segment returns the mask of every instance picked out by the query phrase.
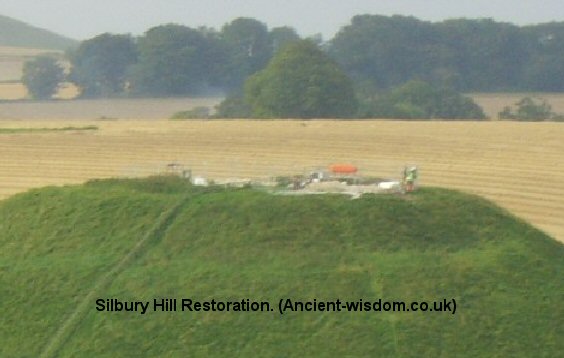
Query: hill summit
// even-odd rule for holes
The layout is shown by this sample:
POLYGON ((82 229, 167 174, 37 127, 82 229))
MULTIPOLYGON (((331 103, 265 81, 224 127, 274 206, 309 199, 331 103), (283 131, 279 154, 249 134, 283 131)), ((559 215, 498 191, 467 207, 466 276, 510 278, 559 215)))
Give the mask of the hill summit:
POLYGON ((561 337, 563 318, 564 246, 484 199, 450 190, 426 187, 411 195, 366 195, 354 200, 338 195, 274 195, 250 188, 194 187, 180 178, 157 178, 142 180, 104 180, 71 187, 37 189, 0 202, 0 330, 2 357, 483 357, 557 357, 564 349, 561 337))
POLYGON ((2 15, 0 15, 0 46, 19 47, 56 50, 64 50, 76 44, 77 41, 44 29, 37 28, 21 21, 2 15))

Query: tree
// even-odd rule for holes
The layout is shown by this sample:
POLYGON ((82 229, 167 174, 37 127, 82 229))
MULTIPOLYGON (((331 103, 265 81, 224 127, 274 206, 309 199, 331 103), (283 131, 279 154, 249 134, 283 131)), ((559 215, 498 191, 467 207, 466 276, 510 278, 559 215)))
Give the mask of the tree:
POLYGON ((216 35, 207 29, 198 30, 179 25, 171 24, 152 28, 138 41, 139 57, 138 63, 131 68, 131 87, 137 93, 153 95, 175 95, 198 94, 215 84, 214 80, 218 80, 217 73, 223 73, 225 57, 216 35))
POLYGON ((235 90, 241 88, 247 77, 264 68, 272 56, 273 49, 269 32, 267 26, 263 23, 254 19, 248 18, 237 18, 230 23, 225 25, 221 31, 221 37, 225 44, 229 52, 230 61, 226 73, 226 84, 229 89, 235 90))
POLYGON ((72 71, 70 77, 71 81, 81 88, 83 96, 90 97, 105 96, 111 96, 123 92, 125 89, 127 70, 130 65, 136 62, 137 58, 137 52, 135 43, 130 35, 117 35, 106 33, 82 42, 76 51, 71 54, 72 71))
POLYGON ((288 44, 275 55, 266 68, 252 76, 245 82, 245 101, 250 105, 253 117, 274 118, 340 118, 353 116, 356 110, 356 102, 352 83, 336 63, 332 60, 314 44, 306 39, 288 44))
POLYGON ((388 89, 399 85, 413 78, 424 78, 432 73, 434 68, 448 67, 446 60, 451 54, 440 44, 438 33, 431 23, 420 21, 413 17, 397 16, 390 17, 377 15, 359 15, 352 18, 351 24, 342 28, 330 43, 329 53, 347 72, 357 82, 363 82, 362 87, 371 88, 388 89))
POLYGON ((272 46, 273 51, 275 52, 280 49, 284 47, 286 44, 300 40, 300 37, 295 30, 291 27, 283 26, 285 27, 279 27, 271 29, 269 36, 272 46))
POLYGON ((564 53, 557 55, 539 55, 532 59, 525 72, 525 81, 526 89, 529 89, 533 91, 556 92, 560 92, 564 91, 564 53))
POLYGON ((508 23, 496 22, 490 19, 457 19, 434 23, 422 21, 411 17, 399 16, 359 15, 352 18, 351 24, 342 28, 330 43, 329 53, 363 89, 387 90, 413 79, 422 79, 434 85, 447 85, 459 91, 490 91, 523 90, 558 91, 563 90, 564 66, 564 22, 521 27, 508 23))
POLYGON ((558 117, 559 116, 552 111, 552 107, 545 100, 538 102, 529 97, 525 97, 516 103, 517 110, 513 112, 510 107, 505 107, 498 115, 499 119, 504 119, 524 121, 543 121, 558 117))
POLYGON ((359 117, 374 118, 415 119, 445 119, 449 120, 472 119, 485 119, 485 115, 482 109, 469 98, 463 96, 454 90, 442 87, 435 87, 426 82, 414 80, 396 88, 372 101, 363 103, 359 117))
POLYGON ((24 64, 23 71, 22 82, 27 88, 31 96, 36 99, 49 99, 57 92, 59 85, 64 79, 65 76, 63 68, 59 65, 56 59, 46 56, 39 56, 34 59, 29 61, 24 64))
POLYGON ((526 33, 526 39, 530 54, 530 58, 524 70, 524 89, 531 91, 550 92, 564 92, 564 22, 553 22, 532 26, 526 27, 522 30, 526 33))
POLYGON ((216 111, 215 118, 247 118, 252 117, 252 113, 251 109, 249 105, 245 100, 244 96, 238 93, 233 93, 223 100, 220 104, 216 106, 216 111))
POLYGON ((441 42, 453 52, 449 62, 461 76, 458 85, 458 89, 464 91, 498 91, 510 88, 517 88, 522 79, 523 67, 528 58, 524 38, 521 30, 517 26, 506 23, 496 22, 490 19, 471 20, 465 19, 454 19, 445 21, 434 25, 440 35, 441 42))

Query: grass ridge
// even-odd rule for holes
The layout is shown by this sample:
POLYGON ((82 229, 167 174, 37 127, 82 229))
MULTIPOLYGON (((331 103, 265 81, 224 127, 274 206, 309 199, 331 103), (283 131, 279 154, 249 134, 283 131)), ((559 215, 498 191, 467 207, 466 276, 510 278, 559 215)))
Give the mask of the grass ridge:
POLYGON ((83 131, 98 130, 100 127, 93 125, 89 125, 87 126, 83 126, 79 127, 71 126, 56 128, 50 128, 46 127, 38 128, 0 128, 0 134, 14 134, 27 133, 50 132, 73 131, 83 131))
POLYGON ((0 335, 4 338, 0 355, 10 357, 114 357, 257 356, 266 357, 341 356, 474 356, 557 356, 564 348, 559 332, 564 312, 562 305, 564 246, 503 209, 482 198, 452 190, 425 187, 410 195, 366 195, 354 201, 339 195, 297 196, 275 196, 251 188, 195 187, 188 180, 172 177, 156 177, 147 179, 99 180, 80 186, 38 189, 0 203, 0 262, 0 335), (278 299, 368 301, 378 300, 427 301, 457 300, 456 316, 449 313, 381 312, 347 313, 296 312, 287 314, 220 312, 164 312, 149 309, 145 314, 109 309, 102 313, 93 307, 96 298, 117 298, 124 302, 148 302, 161 298, 191 298, 197 301, 249 299, 277 304, 278 299))

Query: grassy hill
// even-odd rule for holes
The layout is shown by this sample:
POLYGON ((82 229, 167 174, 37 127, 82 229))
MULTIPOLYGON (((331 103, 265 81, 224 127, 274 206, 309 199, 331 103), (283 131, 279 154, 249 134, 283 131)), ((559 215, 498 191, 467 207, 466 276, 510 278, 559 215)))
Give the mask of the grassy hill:
POLYGON ((5 46, 31 48, 40 49, 64 50, 78 43, 76 41, 43 29, 37 28, 20 21, 11 18, 6 16, 0 15, 0 46, 5 46))
POLYGON ((227 357, 341 357, 384 356, 411 357, 554 357, 564 351, 563 333, 564 309, 564 246, 480 197, 430 187, 408 196, 366 196, 354 201, 338 195, 308 196, 276 196, 250 189, 194 188, 179 179, 154 178, 145 180, 115 180, 93 181, 81 186, 34 190, 0 202, 0 332, 2 357, 227 357), (274 312, 98 312, 95 303, 98 298, 147 301, 163 298, 236 301, 243 299, 272 302, 274 312), (456 300, 456 312, 296 312, 278 313, 278 301, 287 298, 299 300, 430 301, 456 300))

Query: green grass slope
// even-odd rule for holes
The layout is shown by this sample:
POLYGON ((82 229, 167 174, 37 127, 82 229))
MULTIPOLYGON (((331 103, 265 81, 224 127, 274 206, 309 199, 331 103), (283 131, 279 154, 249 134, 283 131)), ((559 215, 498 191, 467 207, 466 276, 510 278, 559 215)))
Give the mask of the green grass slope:
POLYGON ((72 46, 76 45, 77 41, 71 39, 54 33, 50 31, 31 26, 25 23, 6 16, 0 15, 0 46, 6 46, 32 48, 42 49, 65 50, 72 46))
POLYGON ((178 179, 155 178, 144 180, 110 180, 89 182, 85 186, 38 189, 0 202, 0 357, 372 357, 557 357, 564 349, 564 246, 483 199, 453 191, 427 188, 408 196, 365 196, 354 201, 340 195, 298 196, 276 196, 250 189, 195 188, 178 179), (163 298, 235 301, 246 299, 271 302, 275 312, 155 312, 151 309, 144 315, 133 312, 98 312, 94 301, 99 298, 148 301, 163 298), (278 312, 278 301, 287 298, 297 300, 434 301, 456 299, 456 313, 430 312, 278 312))

